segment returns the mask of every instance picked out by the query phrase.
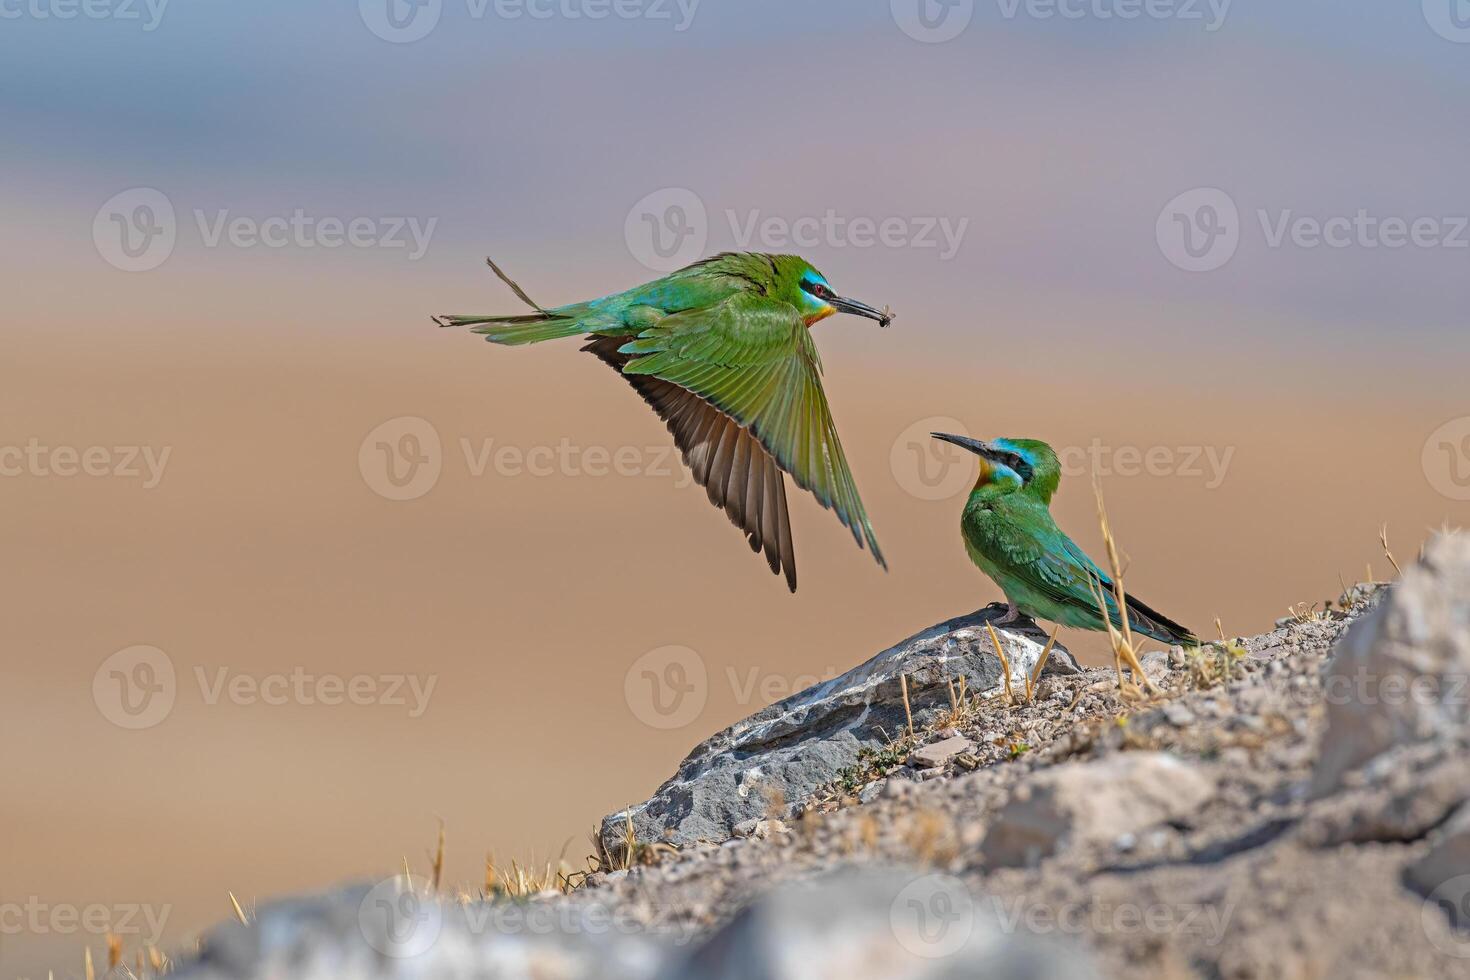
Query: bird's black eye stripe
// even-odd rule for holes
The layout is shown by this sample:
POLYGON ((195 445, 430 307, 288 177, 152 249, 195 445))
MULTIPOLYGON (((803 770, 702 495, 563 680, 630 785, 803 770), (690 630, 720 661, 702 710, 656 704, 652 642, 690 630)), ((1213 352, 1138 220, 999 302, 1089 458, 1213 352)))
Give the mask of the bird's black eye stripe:
POLYGON ((803 290, 820 299, 826 300, 832 298, 834 294, 827 286, 805 278, 801 281, 800 285, 803 290))
POLYGON ((1020 476, 1024 483, 1030 483, 1034 473, 1033 468, 1020 454, 1005 453, 1002 458, 1003 462, 1020 476))

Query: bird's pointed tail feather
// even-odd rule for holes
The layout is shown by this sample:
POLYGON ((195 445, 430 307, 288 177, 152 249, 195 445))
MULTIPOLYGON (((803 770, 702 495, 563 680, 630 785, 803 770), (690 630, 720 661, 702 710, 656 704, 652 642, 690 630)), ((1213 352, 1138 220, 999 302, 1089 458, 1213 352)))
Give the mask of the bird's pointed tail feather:
POLYGON ((520 345, 580 335, 588 331, 580 317, 553 313, 536 313, 510 316, 456 315, 435 316, 434 321, 439 327, 473 327, 472 332, 483 335, 491 342, 508 345, 520 345))
POLYGON ((1161 642, 1191 647, 1199 646, 1200 642, 1198 638, 1191 630, 1165 616, 1138 600, 1130 594, 1126 597, 1130 624, 1133 629, 1161 642))
POLYGON ((451 315, 433 316, 433 321, 440 327, 473 327, 472 332, 483 335, 491 342, 507 345, 521 345, 585 334, 595 328, 589 321, 594 311, 589 303, 548 310, 535 301, 488 256, 486 263, 497 277, 523 302, 536 312, 529 314, 504 316, 492 315, 451 315))

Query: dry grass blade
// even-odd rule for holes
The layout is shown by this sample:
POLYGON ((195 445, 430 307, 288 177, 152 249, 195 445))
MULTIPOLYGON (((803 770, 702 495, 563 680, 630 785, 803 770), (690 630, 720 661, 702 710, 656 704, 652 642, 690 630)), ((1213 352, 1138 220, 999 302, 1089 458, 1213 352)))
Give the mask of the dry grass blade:
POLYGON ((156 947, 150 945, 147 949, 148 963, 153 972, 160 974, 165 972, 169 967, 169 962, 167 957, 156 947))
POLYGON ((1398 576, 1402 578, 1402 571, 1391 552, 1388 541, 1387 533, 1387 523, 1382 525, 1380 532, 1380 542, 1385 556, 1398 576))
POLYGON ((638 844, 636 832, 630 811, 626 816, 626 821, 624 837, 624 855, 623 870, 629 869, 634 865, 638 844))
POLYGON ((1111 531, 1099 477, 1094 470, 1093 481, 1099 524, 1105 546, 1112 578, 1113 592, 1121 623, 1121 630, 1114 626, 1105 599, 1102 583, 1094 577, 1090 585, 1113 647, 1120 690, 1126 690, 1122 670, 1125 662, 1145 691, 1157 695, 1158 689, 1146 675, 1138 658, 1128 611, 1123 571, 1115 539, 1111 531))
POLYGON ((1004 693, 1009 704, 1014 704, 1015 700, 1011 683, 1011 671, 1008 659, 1005 654, 1002 643, 992 624, 987 621, 986 626, 996 653, 1001 663, 1004 693))
POLYGON ((232 909, 237 920, 243 925, 249 925, 250 921, 235 895, 231 891, 227 893, 232 909))
POLYGON ((121 936, 109 932, 105 939, 108 951, 108 967, 109 971, 115 970, 122 962, 123 941, 121 936))
POLYGON ((1033 673, 1027 677, 1027 698, 1028 704, 1033 698, 1034 690, 1039 681, 1058 638, 1060 625, 1054 627, 1053 631, 1038 660, 1033 673))
POLYGON ((95 972, 90 947, 84 948, 84 974, 85 980, 95 980, 95 972))
POLYGON ((909 695, 906 675, 901 674, 900 677, 902 696, 906 715, 908 730, 908 736, 911 741, 915 738, 915 733, 909 695))
POLYGON ((433 858, 431 883, 433 892, 438 893, 441 887, 445 856, 446 837, 444 820, 440 819, 438 823, 438 830, 436 850, 433 858))

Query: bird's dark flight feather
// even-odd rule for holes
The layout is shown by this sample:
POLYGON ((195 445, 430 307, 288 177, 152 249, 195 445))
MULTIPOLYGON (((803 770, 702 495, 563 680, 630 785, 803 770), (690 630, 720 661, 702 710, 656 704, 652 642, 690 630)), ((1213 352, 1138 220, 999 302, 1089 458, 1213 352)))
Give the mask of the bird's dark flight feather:
POLYGON ((797 581, 793 541, 782 469, 751 431, 691 391, 651 375, 622 373, 631 356, 618 350, 627 338, 600 337, 582 347, 616 370, 664 420, 696 481, 705 488, 710 502, 724 510, 732 523, 744 532, 753 551, 764 552, 772 572, 783 575, 791 591, 795 592, 797 581))

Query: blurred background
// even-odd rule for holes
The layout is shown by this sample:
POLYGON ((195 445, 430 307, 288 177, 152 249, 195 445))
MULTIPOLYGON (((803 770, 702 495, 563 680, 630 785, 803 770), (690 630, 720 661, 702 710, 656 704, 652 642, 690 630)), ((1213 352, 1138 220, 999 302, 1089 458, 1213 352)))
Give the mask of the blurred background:
MULTIPOLYGON (((477 888, 486 858, 579 862, 600 816, 647 796, 695 743, 788 692, 846 669, 928 625, 1000 598, 964 556, 957 523, 974 464, 929 443, 929 430, 1044 438, 1062 450, 1068 471, 1054 512, 1086 548, 1099 548, 1089 473, 1099 471, 1135 593, 1203 633, 1251 634, 1367 575, 1389 576, 1379 529, 1405 564, 1433 525, 1463 522, 1470 498, 1469 285, 1469 8, 1459 0, 1388 4, 1093 0, 682 0, 342 0, 320 5, 212 0, 0 0, 0 97, 4 355, 0 359, 0 754, 0 976, 69 975, 110 930, 128 944, 186 945, 230 905, 426 865, 439 818, 447 824, 448 880, 477 888), (611 372, 568 342, 505 350, 429 324, 429 313, 517 311, 517 302, 483 265, 490 253, 543 305, 613 293, 709 252, 745 249, 804 253, 844 292, 899 313, 893 328, 841 317, 816 328, 837 425, 892 569, 886 576, 806 494, 792 496, 801 590, 792 597, 682 472, 663 426, 611 372), (672 646, 690 670, 663 696, 639 680, 672 646)), ((1097 638, 1065 633, 1074 651, 1096 657, 1097 638)))

